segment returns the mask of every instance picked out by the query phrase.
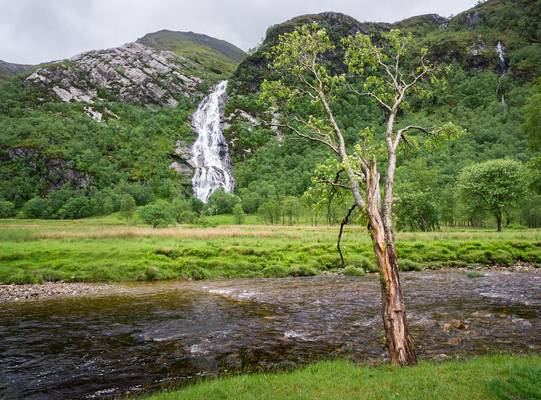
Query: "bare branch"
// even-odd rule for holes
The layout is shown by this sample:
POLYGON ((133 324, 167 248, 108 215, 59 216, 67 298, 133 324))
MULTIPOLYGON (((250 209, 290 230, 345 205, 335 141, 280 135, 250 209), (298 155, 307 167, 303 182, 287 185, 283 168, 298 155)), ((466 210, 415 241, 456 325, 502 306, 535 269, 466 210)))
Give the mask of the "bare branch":
POLYGON ((337 249, 339 253, 341 261, 342 268, 346 267, 345 266, 345 263, 343 255, 341 249, 340 244, 344 226, 348 223, 349 218, 356 207, 357 205, 354 203, 350 208, 347 213, 343 219, 341 223, 339 232, 337 240, 337 249))
POLYGON ((270 126, 282 127, 283 128, 289 129, 299 136, 309 140, 319 142, 324 144, 331 148, 335 153, 340 154, 337 147, 332 143, 329 141, 322 138, 302 133, 299 129, 288 124, 270 124, 270 126))
POLYGON ((342 184, 337 183, 329 179, 325 180, 326 179, 320 179, 315 181, 318 183, 322 183, 327 184, 332 186, 350 191, 351 191, 351 188, 349 186, 342 184))
POLYGON ((387 104, 378 96, 372 92, 361 92, 357 90, 350 84, 348 84, 349 89, 356 94, 360 96, 369 96, 375 99, 382 106, 388 110, 391 111, 391 107, 387 104))
POLYGON ((397 133, 393 146, 394 150, 396 150, 402 138, 405 142, 405 135, 404 137, 405 132, 409 131, 410 130, 418 130, 423 132, 427 134, 427 135, 431 135, 435 133, 435 131, 421 126, 411 125, 410 125, 398 130, 397 133))

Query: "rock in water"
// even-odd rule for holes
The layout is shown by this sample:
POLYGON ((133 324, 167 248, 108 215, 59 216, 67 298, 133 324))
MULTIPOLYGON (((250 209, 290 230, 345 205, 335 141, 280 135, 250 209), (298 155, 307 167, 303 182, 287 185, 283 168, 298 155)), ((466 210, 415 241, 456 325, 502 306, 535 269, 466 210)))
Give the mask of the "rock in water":
POLYGON ((227 95, 227 81, 222 81, 214 88, 213 92, 202 101, 192 117, 192 125, 198 137, 192 148, 192 163, 196 169, 192 181, 194 193, 197 198, 206 203, 213 192, 220 188, 227 192, 231 192, 234 188, 234 179, 231 173, 231 160, 229 154, 227 142, 223 134, 223 110, 227 95))

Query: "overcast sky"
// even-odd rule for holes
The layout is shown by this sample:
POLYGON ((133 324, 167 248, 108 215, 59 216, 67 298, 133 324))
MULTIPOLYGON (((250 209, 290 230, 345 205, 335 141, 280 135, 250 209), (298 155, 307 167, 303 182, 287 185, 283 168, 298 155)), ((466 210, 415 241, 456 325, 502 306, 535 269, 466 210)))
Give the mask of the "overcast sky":
POLYGON ((0 60, 18 63, 33 64, 70 57, 83 51, 117 46, 133 41, 147 33, 165 29, 198 32, 226 40, 246 50, 254 45, 263 37, 268 26, 281 22, 301 14, 329 11, 339 11, 352 16, 361 21, 394 22, 404 18, 427 13, 437 13, 446 17, 468 9, 475 4, 474 0, 175 0, 0 0, 0 60))

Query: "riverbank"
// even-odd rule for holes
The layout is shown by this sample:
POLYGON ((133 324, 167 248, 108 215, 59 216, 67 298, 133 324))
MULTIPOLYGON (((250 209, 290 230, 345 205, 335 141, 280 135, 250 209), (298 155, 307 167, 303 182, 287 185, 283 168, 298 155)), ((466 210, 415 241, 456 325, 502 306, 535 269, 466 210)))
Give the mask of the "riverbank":
MULTIPOLYGON (((89 219, 76 221, 0 220, 0 283, 15 284, 50 282, 115 282, 169 280, 178 279, 193 280, 226 278, 308 276, 343 272, 336 248, 337 227, 243 225, 221 226, 207 228, 188 226, 160 229, 127 225, 117 221, 89 219)), ((460 268, 477 269, 500 267, 534 268, 541 264, 541 230, 522 230, 499 233, 488 231, 453 231, 422 233, 397 233, 397 243, 401 270, 411 270, 460 268)), ((364 227, 350 225, 345 233, 342 245, 347 272, 353 275, 376 271, 371 242, 364 227)))
MULTIPOLYGON (((190 286, 190 281, 182 280, 168 281, 155 282, 154 286, 150 285, 137 285, 137 283, 89 283, 67 282, 44 282, 32 284, 0 284, 0 304, 5 303, 39 300, 58 298, 83 297, 92 297, 113 295, 142 294, 165 290, 169 287, 174 287, 178 285, 190 286)), ((467 277, 472 278, 479 278, 490 272, 529 272, 541 274, 541 268, 536 268, 532 264, 522 263, 510 266, 486 266, 474 268, 439 268, 437 272, 461 272, 467 277)), ((328 272, 324 275, 333 276, 345 275, 341 272, 328 272)), ((211 281, 208 282, 227 282, 225 281, 211 281)), ((376 276, 376 273, 372 273, 370 275, 376 276)))
POLYGON ((359 366, 347 361, 336 361, 320 362, 295 371, 272 374, 252 374, 208 381, 175 391, 167 391, 144 397, 143 400, 177 400, 236 399, 283 400, 307 399, 331 400, 361 399, 365 400, 396 399, 404 400, 461 399, 477 400, 486 399, 541 399, 541 355, 522 356, 497 355, 476 358, 466 361, 448 361, 441 363, 421 362, 418 366, 409 368, 395 368, 387 364, 374 367, 359 366))

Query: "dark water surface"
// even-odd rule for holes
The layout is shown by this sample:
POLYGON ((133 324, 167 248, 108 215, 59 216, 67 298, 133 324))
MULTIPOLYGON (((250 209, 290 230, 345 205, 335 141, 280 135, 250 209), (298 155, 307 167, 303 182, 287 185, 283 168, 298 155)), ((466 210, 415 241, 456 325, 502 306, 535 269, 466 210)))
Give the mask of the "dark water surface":
MULTIPOLYGON (((380 293, 377 277, 373 275, 360 278, 329 277, 180 282, 133 285, 126 288, 126 294, 106 297, 62 299, 3 304, 0 309, 0 399, 89 399, 140 393, 171 384, 190 382, 201 376, 214 376, 227 371, 284 368, 323 358, 340 356, 362 361, 380 361, 385 359, 379 310, 380 293)), ((497 351, 541 352, 541 273, 488 272, 483 278, 470 279, 460 272, 435 273, 403 273, 403 279, 411 329, 422 358, 480 354, 497 351)))

